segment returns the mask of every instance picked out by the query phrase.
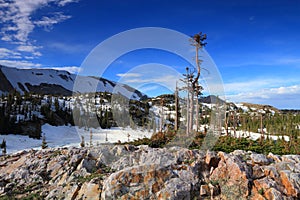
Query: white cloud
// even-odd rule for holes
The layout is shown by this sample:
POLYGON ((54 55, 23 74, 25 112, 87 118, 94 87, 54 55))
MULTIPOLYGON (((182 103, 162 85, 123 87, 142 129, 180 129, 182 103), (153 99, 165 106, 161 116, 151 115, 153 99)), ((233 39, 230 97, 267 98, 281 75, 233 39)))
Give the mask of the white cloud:
MULTIPOLYGON (((126 73, 117 75, 120 77, 119 82, 127 84, 135 88, 140 88, 144 86, 151 86, 156 85, 169 90, 172 91, 175 89, 176 85, 176 81, 178 81, 182 77, 180 73, 171 67, 169 66, 158 63, 146 63, 148 64, 144 64, 136 66, 130 70, 126 73)), ((160 90, 156 92, 160 93, 160 90)))
POLYGON ((126 78, 122 81, 125 81, 127 83, 136 83, 140 84, 147 83, 164 83, 166 85, 170 85, 170 83, 172 83, 171 85, 175 85, 172 82, 176 83, 175 82, 175 80, 178 80, 178 76, 170 75, 165 75, 163 74, 159 77, 148 77, 140 75, 140 78, 133 78, 129 76, 123 76, 126 78))
POLYGON ((31 62, 27 61, 13 60, 0 60, 0 64, 8 67, 25 68, 34 68, 41 67, 41 64, 31 62))
POLYGON ((32 53, 35 57, 41 56, 41 53, 37 51, 38 48, 34 45, 32 40, 30 40, 29 36, 34 30, 35 26, 43 27, 47 30, 51 30, 52 26, 70 18, 72 16, 65 15, 60 12, 51 13, 47 13, 39 19, 33 19, 32 14, 43 7, 50 6, 50 2, 60 6, 64 6, 69 3, 73 2, 77 2, 77 0, 22 0, 6 1, 0 0, 0 20, 2 27, 0 32, 2 41, 9 42, 13 44, 21 45, 17 49, 22 52, 27 52, 32 53))
POLYGON ((34 22, 34 24, 40 27, 44 27, 44 29, 48 31, 53 28, 53 25, 57 24, 70 18, 71 18, 71 16, 65 15, 61 14, 63 13, 57 12, 59 13, 54 13, 54 16, 51 17, 45 16, 40 20, 34 22))
POLYGON ((85 45, 81 44, 70 44, 58 42, 52 42, 47 45, 47 47, 48 47, 61 51, 68 53, 72 53, 70 54, 81 52, 79 53, 85 52, 83 53, 88 53, 92 47, 92 46, 85 45))
POLYGON ((36 52, 37 48, 38 49, 42 47, 38 47, 33 45, 21 45, 17 47, 17 50, 23 52, 28 52, 32 53, 36 52))
POLYGON ((18 0, 16 1, 10 1, 9 3, 3 4, 0 5, 0 8, 6 8, 2 10, 1 22, 2 21, 6 26, 7 27, 1 30, 4 34, 4 36, 11 35, 13 39, 24 44, 28 41, 28 35, 33 31, 34 27, 30 17, 33 12, 39 8, 44 6, 48 4, 48 0, 40 0, 24 1, 18 0), (13 27, 13 30, 9 28, 6 28, 8 27, 13 27))
POLYGON ((78 2, 80 0, 62 0, 58 2, 58 5, 61 6, 65 6, 67 4, 75 2, 78 2))
POLYGON ((2 42, 3 41, 9 42, 12 41, 12 37, 9 35, 3 35, 1 38, 2 42))
POLYGON ((224 86, 225 91, 227 100, 233 102, 245 102, 263 104, 270 105, 274 106, 278 108, 288 108, 299 109, 300 103, 300 83, 299 79, 290 77, 288 78, 272 77, 274 78, 261 78, 248 80, 239 82, 225 83, 224 86))
POLYGON ((0 48, 0 59, 5 59, 10 58, 17 59, 21 58, 21 54, 17 52, 15 52, 5 48, 0 48))
POLYGON ((31 60, 35 58, 32 56, 25 56, 23 57, 27 60, 31 60))
MULTIPOLYGON (((175 89, 176 85, 176 80, 179 80, 180 77, 178 75, 172 74, 174 75, 170 75, 164 74, 163 73, 159 76, 154 76, 142 74, 140 74, 139 78, 137 73, 136 77, 130 77, 125 76, 121 78, 120 82, 127 84, 133 87, 138 88, 144 85, 153 84, 159 85, 164 87, 172 91, 173 90, 175 89)), ((144 91, 144 89, 141 90, 144 91)))
MULTIPOLYGON (((0 65, 3 65, 7 67, 11 67, 23 69, 35 68, 46 69, 62 70, 67 71, 73 74, 76 74, 82 70, 82 68, 81 67, 73 66, 52 67, 42 67, 42 65, 41 64, 28 61, 20 60, 0 60, 0 65)), ((1 47, 0 49, 0 54, 1 52, 1 47)), ((30 59, 32 58, 27 58, 30 59)))
MULTIPOLYGON (((299 94, 300 97, 300 85, 294 85, 292 86, 284 87, 274 88, 270 89, 270 94, 280 95, 285 94, 293 95, 295 94, 299 94)), ((300 100, 299 101, 300 103, 300 100)))
POLYGON ((252 79, 244 81, 238 82, 224 83, 224 86, 226 93, 235 94, 239 93, 256 91, 261 90, 264 88, 275 88, 295 82, 297 82, 299 81, 291 78, 290 79, 270 78, 261 78, 259 79, 252 79))
POLYGON ((300 103, 300 83, 299 85, 285 86, 278 87, 274 88, 267 88, 249 92, 241 92, 237 94, 230 95, 226 95, 226 97, 229 101, 238 102, 246 102, 264 104, 272 105, 279 108, 295 108, 299 109, 300 103))
POLYGON ((155 91, 160 88, 159 87, 158 85, 151 85, 149 86, 143 86, 140 88, 138 89, 144 93, 146 93, 150 91, 155 91))
POLYGON ((116 76, 129 78, 136 77, 141 77, 142 75, 138 73, 126 73, 122 74, 120 73, 115 75, 118 75, 116 76))

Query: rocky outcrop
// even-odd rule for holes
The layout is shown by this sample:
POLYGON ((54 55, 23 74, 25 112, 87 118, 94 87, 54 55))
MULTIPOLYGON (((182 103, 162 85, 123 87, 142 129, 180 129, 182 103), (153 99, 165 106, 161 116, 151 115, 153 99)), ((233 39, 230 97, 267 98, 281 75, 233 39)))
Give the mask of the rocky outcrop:
POLYGON ((98 147, 88 148, 67 148, 26 151, 0 158, 0 197, 21 199, 25 197, 29 198, 56 199, 173 199, 274 199, 300 199, 300 155, 287 155, 281 156, 270 154, 264 155, 238 150, 230 153, 194 150, 176 147, 158 149, 145 146, 136 147, 128 145, 103 145, 98 147))

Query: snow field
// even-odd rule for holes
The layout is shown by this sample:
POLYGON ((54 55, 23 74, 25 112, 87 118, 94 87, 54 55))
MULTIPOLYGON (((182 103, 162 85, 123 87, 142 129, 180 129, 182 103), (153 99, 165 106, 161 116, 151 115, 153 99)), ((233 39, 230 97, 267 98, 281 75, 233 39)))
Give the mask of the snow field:
MULTIPOLYGON (((81 140, 81 136, 84 136, 85 145, 89 147, 91 131, 92 133, 92 145, 100 145, 103 143, 115 143, 119 141, 123 142, 130 141, 140 138, 148 137, 149 139, 153 133, 148 132, 145 130, 133 130, 129 128, 120 128, 116 127, 109 129, 102 129, 100 128, 96 129, 92 129, 87 130, 83 128, 80 128, 72 126, 52 126, 48 124, 44 124, 42 127, 42 135, 45 134, 46 140, 48 147, 67 147, 71 146, 80 147, 81 140)), ((7 154, 9 154, 24 150, 37 149, 41 149, 42 139, 34 139, 27 136, 19 135, 14 135, 11 134, 7 135, 0 135, 0 143, 4 139, 6 140, 7 148, 7 154)), ((0 151, 0 156, 2 153, 0 151)))

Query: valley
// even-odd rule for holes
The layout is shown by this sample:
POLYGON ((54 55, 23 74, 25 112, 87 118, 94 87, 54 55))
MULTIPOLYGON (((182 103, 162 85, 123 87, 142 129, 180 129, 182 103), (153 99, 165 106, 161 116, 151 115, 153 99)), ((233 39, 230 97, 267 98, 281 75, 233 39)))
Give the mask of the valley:
MULTIPOLYGON (((104 143, 131 142, 153 137, 157 134, 167 134, 175 131, 177 122, 177 130, 184 129, 186 120, 185 99, 180 99, 177 114, 174 94, 161 95, 153 98, 147 97, 137 90, 128 89, 135 92, 129 100, 126 95, 112 93, 115 85, 111 80, 97 79, 103 91, 92 93, 75 93, 71 96, 67 96, 54 88, 55 92, 48 94, 39 93, 35 90, 24 90, 26 85, 42 84, 38 81, 42 71, 46 73, 56 73, 61 81, 73 81, 74 76, 66 72, 35 70, 31 69, 29 74, 34 74, 35 80, 28 79, 28 82, 23 84, 10 81, 7 85, 20 86, 10 91, 11 87, 2 90, 2 95, 0 99, 0 141, 6 143, 6 153, 12 153, 24 149, 41 148, 43 137, 47 142, 49 147, 79 146, 83 139, 87 146, 91 143, 100 145, 104 143), (63 74, 68 75, 67 79, 63 74), (135 97, 143 97, 138 99, 135 97)), ((211 125, 211 114, 222 107, 226 112, 218 127, 220 139, 224 137, 243 138, 247 140, 258 141, 264 140, 281 141, 289 147, 285 151, 278 151, 281 155, 285 152, 299 154, 300 116, 298 110, 280 110, 272 106, 247 103, 240 103, 226 102, 215 96, 200 97, 198 104, 198 125, 193 127, 193 134, 196 140, 206 135, 211 125)), ((60 88, 70 88, 70 86, 59 85, 60 88)), ((201 142, 199 141, 192 145, 197 144, 201 146, 201 142)), ((6 69, 7 71, 19 69, 6 69)), ((2 76, 6 74, 5 70, 2 76)), ((263 151, 258 149, 259 153, 263 151)), ((271 144, 276 145, 276 142, 271 144)))

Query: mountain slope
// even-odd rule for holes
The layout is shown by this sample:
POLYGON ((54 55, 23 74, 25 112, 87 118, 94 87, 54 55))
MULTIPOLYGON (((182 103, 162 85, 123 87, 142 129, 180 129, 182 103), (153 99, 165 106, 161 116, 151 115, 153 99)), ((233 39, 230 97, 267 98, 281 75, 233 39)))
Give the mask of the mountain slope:
POLYGON ((126 85, 122 84, 118 84, 115 82, 102 78, 86 76, 78 76, 70 73, 66 71, 55 70, 51 69, 21 69, 2 66, 0 64, 0 82, 1 80, 0 92, 4 93, 12 91, 14 89, 22 93, 26 92, 32 92, 42 94, 65 95, 70 96, 73 92, 77 93, 98 92, 108 92, 113 93, 116 85, 119 86, 117 90, 123 95, 129 97, 133 99, 138 99, 143 98, 144 94, 126 85), (73 86, 76 82, 76 87, 73 86))

